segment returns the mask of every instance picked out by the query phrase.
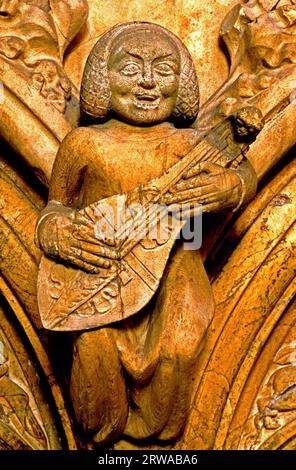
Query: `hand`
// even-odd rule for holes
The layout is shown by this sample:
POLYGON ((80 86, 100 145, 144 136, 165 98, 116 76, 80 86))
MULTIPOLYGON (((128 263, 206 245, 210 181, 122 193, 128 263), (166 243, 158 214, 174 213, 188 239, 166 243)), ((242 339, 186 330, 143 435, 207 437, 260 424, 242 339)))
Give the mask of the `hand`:
POLYGON ((103 242, 96 239, 94 229, 94 223, 89 219, 85 217, 75 210, 65 208, 64 212, 59 208, 58 213, 49 213, 40 224, 37 230, 37 234, 40 245, 44 252, 48 255, 67 262, 83 270, 93 273, 98 273, 101 268, 110 268, 112 264, 120 258, 113 239, 106 237, 103 242))
POLYGON ((203 212, 217 212, 225 209, 234 208, 239 204, 242 189, 240 177, 232 170, 223 168, 219 165, 209 162, 203 162, 190 169, 177 184, 172 187, 169 193, 164 196, 163 202, 168 205, 175 204, 183 205, 192 204, 203 204, 203 212))

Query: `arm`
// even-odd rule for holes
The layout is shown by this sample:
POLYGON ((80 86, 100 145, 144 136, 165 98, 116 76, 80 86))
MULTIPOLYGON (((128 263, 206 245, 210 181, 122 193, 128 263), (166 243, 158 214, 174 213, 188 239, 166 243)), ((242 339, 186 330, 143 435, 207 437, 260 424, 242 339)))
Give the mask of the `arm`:
POLYGON ((197 204, 202 204, 204 212, 218 212, 226 210, 236 211, 243 205, 253 198, 256 192, 257 186, 257 176, 250 162, 246 158, 236 169, 224 168, 217 164, 210 162, 203 162, 190 169, 183 177, 164 198, 164 203, 169 204, 186 204, 190 201, 197 204))
POLYGON ((80 197, 87 168, 87 151, 84 140, 84 128, 73 130, 62 143, 54 164, 50 186, 49 201, 46 207, 41 213, 36 230, 36 241, 40 248, 49 256, 59 260, 64 261, 89 272, 95 273, 99 271, 100 267, 108 268, 113 260, 118 258, 113 241, 108 239, 101 243, 95 238, 94 227, 93 223, 79 213, 80 197))
POLYGON ((241 194, 239 202, 237 206, 233 210, 233 212, 237 210, 242 206, 249 202, 255 196, 257 189, 258 180, 256 172, 251 164, 248 159, 245 159, 237 169, 233 170, 240 179, 241 185, 241 194))

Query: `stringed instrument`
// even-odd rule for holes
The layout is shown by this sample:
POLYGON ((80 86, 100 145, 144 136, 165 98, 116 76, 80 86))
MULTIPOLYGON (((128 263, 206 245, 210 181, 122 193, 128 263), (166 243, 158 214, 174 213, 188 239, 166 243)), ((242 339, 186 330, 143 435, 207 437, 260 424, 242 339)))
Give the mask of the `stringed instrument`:
MULTIPOLYGON (((102 268, 98 274, 92 274, 64 264, 43 255, 40 265, 38 279, 38 302, 41 319, 44 327, 51 330, 60 331, 86 330, 122 320, 140 311, 150 300, 157 290, 173 246, 188 218, 173 217, 175 212, 171 210, 169 218, 166 206, 160 204, 162 200, 170 202, 170 191, 189 169, 201 162, 209 161, 225 167, 236 168, 244 158, 243 147, 234 142, 229 122, 225 121, 201 140, 184 158, 169 169, 165 174, 133 192, 138 195, 136 199, 142 209, 122 222, 122 215, 125 216, 129 209, 128 195, 117 195, 97 202, 79 211, 82 216, 101 227, 109 224, 114 233, 121 259, 113 263, 109 269, 102 268), (148 235, 147 226, 156 234, 153 240, 148 235), (160 226, 164 227, 165 236, 158 234, 160 226), (111 221, 110 213, 116 216, 111 221)), ((185 207, 190 208, 191 201, 186 201, 185 207)))

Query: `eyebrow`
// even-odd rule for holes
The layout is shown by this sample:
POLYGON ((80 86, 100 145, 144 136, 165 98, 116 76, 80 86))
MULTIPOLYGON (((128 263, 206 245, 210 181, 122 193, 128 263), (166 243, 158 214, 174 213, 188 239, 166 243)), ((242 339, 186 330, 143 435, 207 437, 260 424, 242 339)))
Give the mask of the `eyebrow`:
POLYGON ((173 54, 171 53, 169 54, 167 54, 160 56, 155 59, 154 60, 170 58, 173 54))
MULTIPOLYGON (((126 53, 140 60, 143 60, 143 57, 136 53, 130 52, 131 51, 126 51, 126 53)), ((154 60, 164 59, 169 58, 174 54, 170 53, 168 54, 162 55, 158 57, 157 56, 154 60)))
POLYGON ((127 51, 125 52, 132 56, 140 60, 144 60, 142 59, 144 58, 139 55, 138 54, 127 51))

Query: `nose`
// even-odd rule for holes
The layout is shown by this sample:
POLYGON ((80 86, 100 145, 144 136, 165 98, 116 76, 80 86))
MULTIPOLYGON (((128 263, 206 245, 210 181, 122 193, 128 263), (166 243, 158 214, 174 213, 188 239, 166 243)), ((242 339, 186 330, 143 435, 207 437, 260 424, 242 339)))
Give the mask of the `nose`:
POLYGON ((9 1, 7 0, 0 0, 0 12, 3 14, 0 16, 8 16, 7 13, 9 13, 10 7, 9 1))
POLYGON ((155 87, 156 85, 152 67, 150 66, 152 65, 144 65, 143 73, 140 79, 139 84, 143 87, 147 89, 151 89, 155 87))
POLYGON ((0 6, 1 10, 6 10, 9 5, 6 3, 8 3, 7 0, 0 0, 0 6))

